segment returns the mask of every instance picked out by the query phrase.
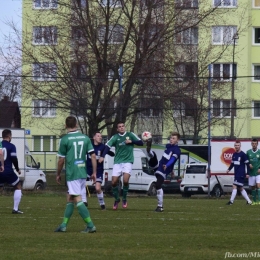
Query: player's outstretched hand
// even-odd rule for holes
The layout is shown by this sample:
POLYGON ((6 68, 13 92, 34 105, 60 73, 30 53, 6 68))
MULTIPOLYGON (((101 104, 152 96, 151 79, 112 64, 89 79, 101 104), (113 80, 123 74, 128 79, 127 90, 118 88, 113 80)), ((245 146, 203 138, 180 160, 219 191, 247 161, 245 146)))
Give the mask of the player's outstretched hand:
POLYGON ((96 182, 96 173, 93 173, 90 178, 91 178, 91 179, 93 182, 94 185, 96 182))
POLYGON ((18 172, 19 176, 21 174, 21 170, 19 170, 18 172))
POLYGON ((4 170, 4 166, 0 166, 0 172, 3 172, 4 170))
POLYGON ((102 163, 104 161, 104 157, 100 157, 98 161, 98 163, 102 163))
POLYGON ((61 184, 61 177, 62 176, 58 175, 56 177, 56 182, 59 184, 61 184))

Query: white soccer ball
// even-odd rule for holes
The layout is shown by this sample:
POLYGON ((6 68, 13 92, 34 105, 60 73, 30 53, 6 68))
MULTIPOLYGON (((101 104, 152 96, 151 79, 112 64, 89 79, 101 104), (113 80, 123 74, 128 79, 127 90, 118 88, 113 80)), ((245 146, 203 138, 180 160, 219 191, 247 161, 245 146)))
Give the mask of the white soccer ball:
POLYGON ((147 140, 152 138, 152 134, 150 132, 146 131, 144 131, 141 136, 141 137, 143 141, 147 141, 147 140))

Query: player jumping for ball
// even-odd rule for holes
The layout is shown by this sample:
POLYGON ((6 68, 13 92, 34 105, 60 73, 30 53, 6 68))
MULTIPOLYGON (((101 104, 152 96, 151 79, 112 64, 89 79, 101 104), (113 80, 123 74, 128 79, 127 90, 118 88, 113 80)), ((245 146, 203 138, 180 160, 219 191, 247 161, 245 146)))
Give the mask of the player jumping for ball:
POLYGON ((151 147, 152 139, 148 139, 147 142, 147 151, 148 155, 150 158, 149 162, 149 166, 155 171, 155 175, 157 180, 156 183, 157 196, 158 204, 156 209, 154 210, 157 212, 162 212, 164 211, 163 206, 163 192, 162 185, 168 174, 171 174, 173 170, 173 166, 180 156, 181 152, 179 146, 178 147, 178 142, 180 138, 180 134, 176 132, 173 132, 170 137, 170 143, 166 145, 164 153, 161 159, 158 164, 158 161, 157 156, 155 152, 151 150, 151 147))

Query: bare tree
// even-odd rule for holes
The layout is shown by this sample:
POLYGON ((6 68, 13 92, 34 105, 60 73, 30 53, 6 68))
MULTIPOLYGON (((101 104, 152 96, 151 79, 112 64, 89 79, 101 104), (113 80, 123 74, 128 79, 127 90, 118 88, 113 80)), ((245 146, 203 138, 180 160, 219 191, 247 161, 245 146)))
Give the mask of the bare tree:
MULTIPOLYGON (((172 100, 191 88, 194 93, 194 99, 198 99, 198 87, 201 81, 195 81, 189 84, 176 84, 172 77, 176 62, 187 56, 186 48, 183 56, 176 58, 174 50, 176 36, 193 28, 205 24, 209 19, 218 20, 220 15, 215 8, 203 6, 199 12, 197 0, 176 1, 174 6, 172 1, 160 0, 99 0, 94 1, 76 0, 60 0, 58 8, 54 5, 53 10, 43 11, 31 10, 31 1, 24 1, 24 19, 22 51, 23 59, 23 99, 33 100, 34 112, 42 115, 44 109, 40 112, 40 106, 47 109, 56 107, 66 114, 71 113, 78 117, 82 131, 91 135, 94 131, 107 129, 109 135, 116 132, 116 122, 131 119, 130 124, 132 129, 137 126, 139 133, 149 127, 153 127, 152 132, 161 135, 162 131, 163 119, 168 115, 163 113, 172 100)), ((60 131, 60 125, 52 125, 52 130, 60 131)), ((198 135, 203 127, 195 127, 198 131, 193 135, 198 135)), ((205 92, 201 97, 205 106, 205 92)), ((199 123, 200 118, 194 118, 194 122, 199 123)), ((190 48, 190 52, 194 53, 198 50, 190 48)))

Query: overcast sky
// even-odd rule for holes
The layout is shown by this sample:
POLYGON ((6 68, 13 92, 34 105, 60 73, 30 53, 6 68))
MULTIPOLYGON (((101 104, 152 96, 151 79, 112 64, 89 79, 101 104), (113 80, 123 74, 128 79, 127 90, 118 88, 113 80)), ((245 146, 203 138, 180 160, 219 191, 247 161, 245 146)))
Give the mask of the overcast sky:
POLYGON ((5 24, 8 21, 13 21, 16 25, 17 27, 21 28, 22 24, 22 18, 21 20, 22 14, 22 0, 0 0, 0 45, 2 46, 4 43, 4 35, 8 35, 11 33, 11 29, 5 24))

